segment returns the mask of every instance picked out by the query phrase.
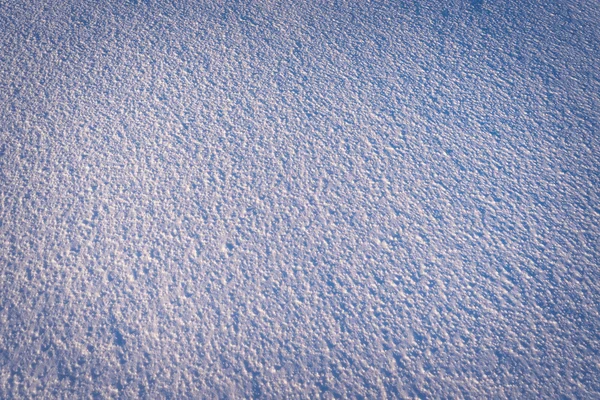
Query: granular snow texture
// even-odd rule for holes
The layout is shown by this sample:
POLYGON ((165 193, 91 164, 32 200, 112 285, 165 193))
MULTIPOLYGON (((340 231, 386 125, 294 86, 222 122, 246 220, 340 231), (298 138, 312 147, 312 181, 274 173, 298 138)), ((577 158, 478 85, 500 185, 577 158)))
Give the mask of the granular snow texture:
POLYGON ((600 398, 600 4, 597 0, 349 1, 0 0, 0 399, 13 398, 596 398, 600 398))

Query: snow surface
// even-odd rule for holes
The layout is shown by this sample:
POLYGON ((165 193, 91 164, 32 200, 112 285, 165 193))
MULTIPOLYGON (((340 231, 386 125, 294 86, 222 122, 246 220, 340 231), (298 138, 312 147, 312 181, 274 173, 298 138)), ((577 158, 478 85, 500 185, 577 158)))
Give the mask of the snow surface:
POLYGON ((600 1, 454 1, 166 1, 0 0, 0 398, 333 398, 600 398, 600 1))

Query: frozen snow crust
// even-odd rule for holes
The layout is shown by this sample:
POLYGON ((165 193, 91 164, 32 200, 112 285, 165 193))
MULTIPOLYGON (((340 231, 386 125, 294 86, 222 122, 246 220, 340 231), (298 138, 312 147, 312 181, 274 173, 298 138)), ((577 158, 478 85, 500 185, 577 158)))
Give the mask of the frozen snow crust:
POLYGON ((470 2, 354 1, 1 1, 0 9, 0 398, 398 398, 600 398, 599 173, 600 1, 474 1, 470 2))

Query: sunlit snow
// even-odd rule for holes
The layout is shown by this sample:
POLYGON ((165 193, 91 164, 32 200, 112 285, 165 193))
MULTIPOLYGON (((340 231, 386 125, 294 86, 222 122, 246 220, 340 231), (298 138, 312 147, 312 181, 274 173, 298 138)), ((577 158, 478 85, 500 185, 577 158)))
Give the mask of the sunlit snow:
POLYGON ((553 398, 600 398, 600 1, 544 1, 290 1, 148 0, 144 1, 0 0, 0 398, 553 398))

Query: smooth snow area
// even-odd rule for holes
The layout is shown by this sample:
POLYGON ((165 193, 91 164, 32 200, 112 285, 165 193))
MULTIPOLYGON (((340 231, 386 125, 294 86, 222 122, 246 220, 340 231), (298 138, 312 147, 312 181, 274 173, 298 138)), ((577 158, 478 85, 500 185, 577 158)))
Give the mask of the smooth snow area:
POLYGON ((561 398, 600 398, 600 2, 594 0, 348 1, 107 0, 0 0, 0 398, 561 398))

